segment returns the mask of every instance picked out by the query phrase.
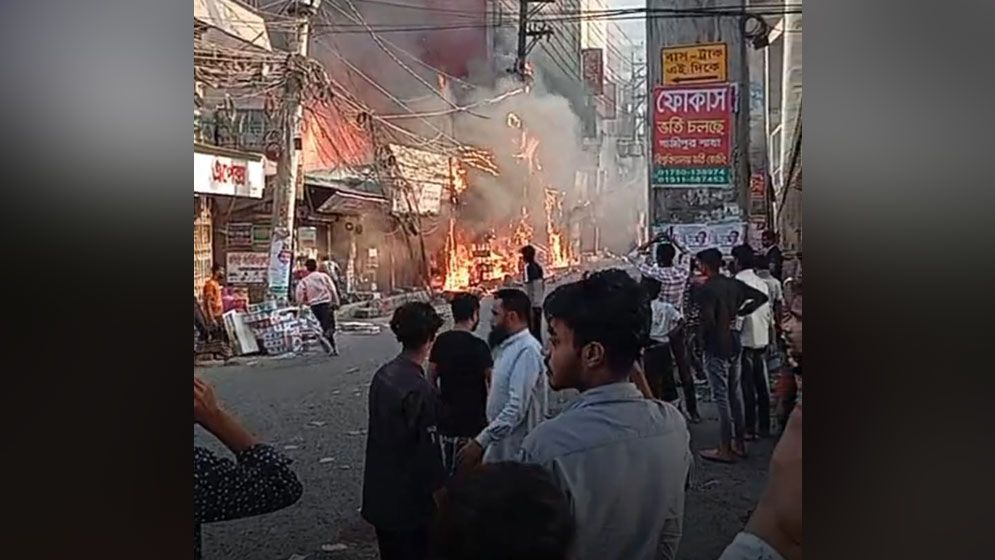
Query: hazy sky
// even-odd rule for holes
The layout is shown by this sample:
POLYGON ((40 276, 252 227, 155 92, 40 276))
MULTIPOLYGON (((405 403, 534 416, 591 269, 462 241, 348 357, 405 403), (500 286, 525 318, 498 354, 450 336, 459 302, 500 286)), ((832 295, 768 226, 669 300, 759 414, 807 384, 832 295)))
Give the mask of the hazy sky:
MULTIPOLYGON (((645 20, 641 18, 637 19, 627 20, 617 22, 625 34, 627 34, 634 44, 638 44, 645 41, 645 20)), ((609 0, 610 9, 631 8, 642 8, 646 7, 646 0, 609 0)))

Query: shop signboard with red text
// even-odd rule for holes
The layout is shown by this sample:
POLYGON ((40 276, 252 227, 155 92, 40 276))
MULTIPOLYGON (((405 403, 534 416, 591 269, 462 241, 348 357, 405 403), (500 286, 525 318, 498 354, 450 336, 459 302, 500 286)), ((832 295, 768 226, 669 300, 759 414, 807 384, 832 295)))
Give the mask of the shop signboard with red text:
POLYGON ((265 172, 263 160, 251 160, 194 152, 194 192, 203 194, 233 196, 254 198, 258 199, 262 197, 265 180, 265 172))
POLYGON ((736 102, 735 88, 728 83, 708 86, 655 86, 652 97, 653 133, 652 144, 653 166, 652 185, 659 187, 674 188, 731 187, 733 178, 731 157, 732 137, 732 125, 736 102))

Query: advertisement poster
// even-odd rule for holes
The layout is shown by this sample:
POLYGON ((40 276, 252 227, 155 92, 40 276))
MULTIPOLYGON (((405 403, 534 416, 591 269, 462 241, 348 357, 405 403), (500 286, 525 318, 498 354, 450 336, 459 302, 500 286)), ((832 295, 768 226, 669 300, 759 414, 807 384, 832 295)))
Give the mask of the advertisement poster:
POLYGON ((252 229, 252 244, 256 246, 260 246, 268 248, 270 243, 270 239, 271 227, 269 226, 254 225, 252 229))
POLYGON ((269 255, 265 252, 228 252, 226 258, 226 276, 228 284, 266 284, 269 262, 269 255))
POLYGON ((673 228, 673 234, 682 245, 692 254, 710 248, 718 248, 723 254, 727 255, 731 253, 732 248, 746 242, 744 222, 730 222, 732 223, 704 224, 658 224, 653 226, 654 234, 673 228))
POLYGON ((604 69, 602 49, 596 48, 584 48, 581 52, 582 77, 592 95, 602 95, 604 91, 604 69))
POLYGON ((268 285, 275 291, 285 294, 289 287, 289 282, 292 253, 287 243, 288 237, 285 232, 281 233, 277 232, 273 234, 268 257, 268 270, 267 277, 268 285))
POLYGON ((727 84, 712 86, 681 87, 655 86, 653 93, 653 140, 652 144, 653 164, 652 185, 662 187, 715 187, 732 188, 731 156, 733 115, 735 107, 735 89, 727 84))
POLYGON ((253 225, 250 223, 231 223, 228 225, 227 238, 228 246, 243 247, 252 245, 253 240, 252 235, 253 225))

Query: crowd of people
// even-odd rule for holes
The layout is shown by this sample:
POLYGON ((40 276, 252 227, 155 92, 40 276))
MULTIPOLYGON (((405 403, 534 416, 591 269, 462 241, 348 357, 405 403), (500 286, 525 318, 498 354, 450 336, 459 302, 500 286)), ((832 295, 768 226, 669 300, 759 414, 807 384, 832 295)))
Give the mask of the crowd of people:
MULTIPOLYGON (((541 303, 548 341, 545 350, 535 332, 535 293, 542 297, 541 268, 527 271, 535 253, 523 250, 530 292, 505 288, 495 292, 487 341, 473 334, 481 322, 479 297, 460 293, 450 300, 455 327, 440 334, 444 321, 429 303, 409 302, 396 309, 389 325, 402 349, 374 374, 369 391, 369 420, 360 515, 375 528, 381 559, 495 560, 676 559, 683 528, 685 501, 694 459, 687 422, 701 422, 695 390, 695 374, 706 376, 719 416, 718 446, 699 454, 704 459, 731 463, 747 456, 747 442, 772 435, 767 366, 776 362, 785 338, 791 366, 776 371, 788 380, 779 384, 783 426, 772 460, 768 486, 743 530, 727 547, 720 560, 801 559, 801 403, 800 396, 801 308, 800 281, 783 290, 766 255, 738 246, 728 266, 719 250, 709 249, 692 256, 667 235, 658 236, 654 263, 639 258, 650 243, 630 255, 644 277, 639 282, 622 269, 602 270, 556 288, 541 303), (558 415, 549 413, 549 392, 575 389, 580 395, 558 415)), ((296 501, 302 491, 285 458, 247 435, 217 406, 208 387, 195 378, 195 420, 217 436, 236 454, 237 463, 200 451, 195 456, 195 507, 199 508, 195 548, 199 551, 199 523, 270 511, 296 501), (211 489, 237 487, 238 493, 211 489)))

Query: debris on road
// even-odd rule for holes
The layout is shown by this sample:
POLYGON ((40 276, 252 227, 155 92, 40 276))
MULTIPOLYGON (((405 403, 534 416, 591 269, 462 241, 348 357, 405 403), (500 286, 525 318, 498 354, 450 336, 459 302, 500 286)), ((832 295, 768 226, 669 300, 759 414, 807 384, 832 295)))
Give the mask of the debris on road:
POLYGON ((324 421, 312 421, 308 422, 308 426, 321 427, 323 426, 327 423, 324 421))
POLYGON ((340 543, 334 544, 325 544, 321 546, 321 551, 326 552, 335 552, 347 550, 348 546, 344 544, 340 543))
POLYGON ((322 464, 333 462, 335 461, 335 457, 322 457, 324 458, 319 459, 319 463, 322 464))
POLYGON ((345 332, 357 334, 376 335, 381 332, 381 326, 374 323, 351 321, 340 323, 338 329, 341 332, 345 332))
POLYGON ((297 445, 286 445, 282 448, 285 450, 295 450, 299 448, 299 446, 297 445))
POLYGON ((305 560, 309 557, 306 555, 293 554, 286 560, 305 560))
POLYGON ((340 465, 339 468, 341 470, 350 470, 352 466, 348 465, 340 465))

